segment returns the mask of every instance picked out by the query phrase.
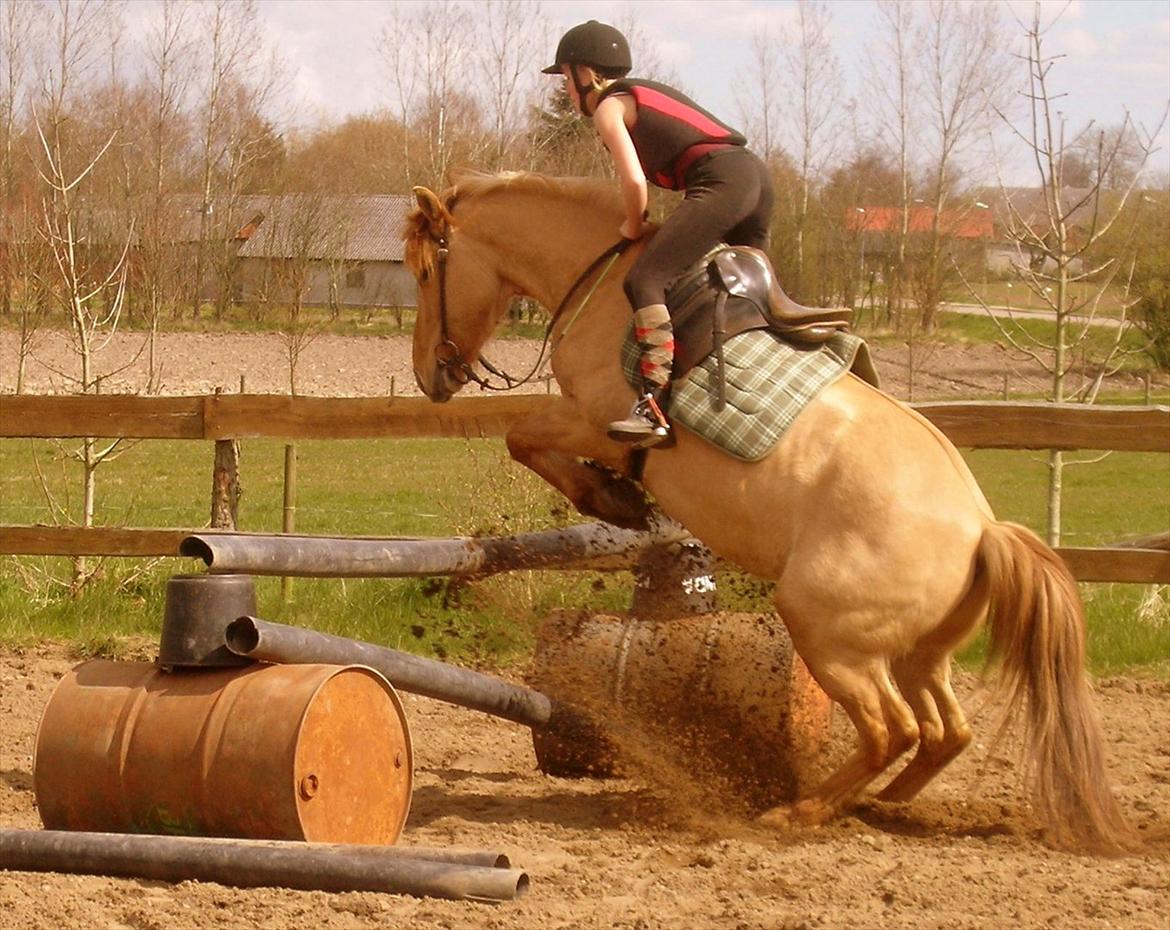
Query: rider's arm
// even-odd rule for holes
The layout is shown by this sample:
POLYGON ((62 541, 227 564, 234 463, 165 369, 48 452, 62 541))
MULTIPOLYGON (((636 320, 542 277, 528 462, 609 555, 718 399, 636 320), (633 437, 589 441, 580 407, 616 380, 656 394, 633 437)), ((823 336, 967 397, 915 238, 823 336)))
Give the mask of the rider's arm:
POLYGON ((624 120, 625 109, 620 95, 604 99, 596 108, 593 118, 599 135, 611 154, 620 182, 626 216, 620 231, 622 236, 629 239, 639 239, 643 230, 643 221, 648 203, 647 183, 624 120))

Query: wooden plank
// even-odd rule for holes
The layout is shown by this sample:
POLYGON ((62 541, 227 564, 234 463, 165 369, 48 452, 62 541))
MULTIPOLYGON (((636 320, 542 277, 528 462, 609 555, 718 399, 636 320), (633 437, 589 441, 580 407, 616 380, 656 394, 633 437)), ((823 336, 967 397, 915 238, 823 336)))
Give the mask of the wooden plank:
POLYGON ((185 529, 145 529, 113 527, 23 526, 0 526, 0 555, 55 555, 72 556, 79 555, 143 557, 177 556, 181 540, 197 531, 185 529))
MULTIPOLYGON (((139 557, 177 556, 181 541, 188 536, 215 533, 206 529, 143 529, 112 527, 0 526, 0 555, 97 555, 139 557)), ((1155 584, 1170 584, 1170 551, 1139 549, 1104 549, 1065 547, 1057 550, 1079 581, 1155 584)))
POLYGON ((203 398, 191 396, 164 397, 125 395, 0 395, 0 437, 60 438, 89 436, 119 438, 176 439, 198 439, 203 437, 203 398))
POLYGON ((930 420, 956 445, 962 447, 1020 449, 1092 449, 1151 452, 1170 452, 1170 406, 1102 406, 1032 403, 943 402, 915 404, 915 409, 930 420))
POLYGON ((1109 543, 1109 548, 1170 550, 1170 531, 1135 537, 1109 543))
POLYGON ((1154 584, 1170 584, 1170 551, 1158 549, 1124 549, 1061 547, 1056 550, 1063 558, 1078 581, 1087 582, 1108 582, 1154 584))
MULTIPOLYGON (((434 404, 422 397, 373 397, 341 398, 219 394, 202 397, 147 397, 115 395, 0 396, 0 437, 72 437, 88 435, 135 438, 202 438, 215 440, 264 437, 294 439, 501 436, 517 418, 537 413, 553 399, 546 395, 510 395, 458 398, 446 404, 434 404)), ((1105 449, 1170 452, 1170 406, 1133 407, 967 402, 922 403, 914 406, 959 446, 980 448, 1056 449, 1105 449)))
POLYGON ((269 437, 291 439, 323 439, 453 437, 501 437, 516 419, 536 413, 555 399, 545 395, 507 395, 478 398, 458 398, 446 404, 436 404, 423 397, 335 398, 276 395, 220 395, 205 397, 205 439, 269 437))

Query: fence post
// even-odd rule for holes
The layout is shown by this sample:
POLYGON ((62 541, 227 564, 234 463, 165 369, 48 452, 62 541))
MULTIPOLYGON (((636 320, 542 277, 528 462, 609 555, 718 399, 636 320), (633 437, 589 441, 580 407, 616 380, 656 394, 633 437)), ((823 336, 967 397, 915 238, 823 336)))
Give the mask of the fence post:
POLYGON ((237 530, 238 526, 238 501, 240 496, 239 471, 240 444, 238 440, 224 439, 215 441, 215 446, 211 503, 211 527, 217 529, 237 530))
MULTIPOLYGON (((297 458, 295 444, 286 444, 284 450, 284 479, 282 532, 289 535, 295 531, 296 492, 297 476, 296 472, 297 458)), ((281 580, 281 588, 282 600, 288 600, 291 593, 292 583, 292 577, 284 576, 281 580)))

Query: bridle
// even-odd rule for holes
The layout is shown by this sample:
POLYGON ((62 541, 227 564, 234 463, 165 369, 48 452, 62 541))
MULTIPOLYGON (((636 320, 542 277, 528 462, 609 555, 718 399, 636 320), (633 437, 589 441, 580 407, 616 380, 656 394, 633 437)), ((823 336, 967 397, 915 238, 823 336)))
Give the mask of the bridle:
MULTIPOLYGON (((611 265, 633 241, 624 238, 608 248, 588 265, 571 286, 552 315, 546 328, 538 358, 528 373, 521 378, 515 378, 492 364, 481 354, 478 360, 488 372, 504 381, 503 385, 494 384, 477 374, 449 333, 446 291, 446 268, 449 249, 449 240, 445 232, 432 237, 437 246, 440 334, 441 340, 435 349, 436 362, 440 370, 449 372, 461 386, 474 381, 482 390, 505 391, 513 389, 531 381, 544 362, 553 329, 578 288, 608 259, 611 265)), ((578 309, 582 309, 596 288, 596 283, 578 309)), ((601 277, 610 270, 608 265, 601 277)))

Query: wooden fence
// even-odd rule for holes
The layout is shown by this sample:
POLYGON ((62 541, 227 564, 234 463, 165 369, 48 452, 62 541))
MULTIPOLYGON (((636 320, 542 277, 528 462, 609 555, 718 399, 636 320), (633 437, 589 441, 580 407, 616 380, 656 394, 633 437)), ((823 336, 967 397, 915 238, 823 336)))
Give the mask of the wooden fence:
MULTIPOLYGON (((0 396, 0 438, 62 438, 87 436, 153 439, 194 439, 220 443, 250 438, 321 439, 452 437, 500 437, 516 418, 536 413, 554 398, 538 395, 515 395, 457 399, 439 406, 422 397, 334 398, 218 394, 198 397, 82 396, 0 396)), ((959 447, 1048 450, 1086 449, 1170 453, 1170 406, 1132 407, 968 402, 914 404, 959 447)), ((177 554, 179 540, 196 530, 57 526, 0 526, 0 554, 162 556, 177 554)), ((1080 581, 1170 583, 1170 533, 1103 547, 1058 549, 1080 581)))

